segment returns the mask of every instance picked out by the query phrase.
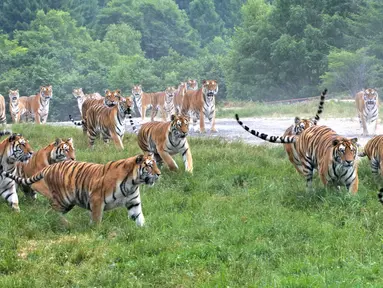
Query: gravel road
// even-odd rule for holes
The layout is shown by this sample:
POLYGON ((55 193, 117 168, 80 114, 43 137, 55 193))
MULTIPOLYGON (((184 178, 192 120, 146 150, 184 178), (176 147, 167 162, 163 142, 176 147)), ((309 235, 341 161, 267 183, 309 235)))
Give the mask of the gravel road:
MULTIPOLYGON (((274 144, 268 143, 254 136, 243 129, 236 121, 233 115, 233 118, 216 119, 216 127, 219 131, 216 133, 210 133, 210 123, 205 124, 207 132, 206 134, 194 133, 191 127, 190 137, 199 137, 212 138, 221 137, 229 140, 242 140, 250 144, 259 145, 278 145, 274 144)), ((285 118, 240 118, 244 123, 252 129, 262 132, 277 136, 282 135, 287 128, 293 124, 293 117, 287 117, 285 118)), ((359 126, 359 120, 356 118, 325 118, 320 120, 318 124, 328 126, 335 130, 339 134, 348 137, 358 137, 358 142, 363 146, 372 137, 362 137, 361 135, 362 131, 359 126)), ((50 122, 51 125, 69 126, 74 125, 70 122, 50 122)), ((377 134, 382 134, 383 129, 379 123, 378 125, 377 134)), ((131 133, 131 127, 128 121, 126 121, 127 128, 127 132, 131 133)), ((134 119, 136 124, 138 122, 134 119)))

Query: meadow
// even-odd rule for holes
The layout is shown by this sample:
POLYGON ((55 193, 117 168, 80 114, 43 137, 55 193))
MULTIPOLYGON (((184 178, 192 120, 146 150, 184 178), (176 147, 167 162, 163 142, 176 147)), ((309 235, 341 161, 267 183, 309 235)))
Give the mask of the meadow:
MULTIPOLYGON (((103 223, 97 227, 89 224, 89 211, 76 207, 66 215, 71 224, 69 228, 63 227, 57 214, 51 209, 47 200, 40 196, 33 202, 19 193, 21 213, 13 213, 4 200, 0 202, 1 231, 0 236, 0 287, 381 287, 383 282, 383 207, 377 200, 378 185, 372 179, 367 159, 360 160, 359 170, 359 192, 353 197, 345 189, 325 188, 316 174, 313 193, 306 193, 304 180, 294 169, 281 146, 253 146, 240 142, 229 143, 221 139, 190 138, 189 142, 193 153, 194 175, 186 174, 180 155, 175 158, 181 170, 173 173, 163 166, 161 178, 153 187, 141 186, 141 196, 147 225, 140 229, 128 218, 126 209, 120 208, 104 213, 103 223)), ((35 151, 53 141, 57 137, 73 137, 77 160, 101 163, 140 154, 135 135, 127 134, 124 140, 125 150, 118 152, 114 146, 97 142, 93 151, 89 149, 80 129, 72 128, 25 124, 12 126, 13 132, 22 132, 29 140, 35 151)))

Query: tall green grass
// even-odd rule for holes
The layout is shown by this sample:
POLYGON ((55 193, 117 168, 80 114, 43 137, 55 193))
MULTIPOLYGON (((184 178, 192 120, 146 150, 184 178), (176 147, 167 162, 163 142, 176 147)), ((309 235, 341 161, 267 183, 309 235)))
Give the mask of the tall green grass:
MULTIPOLYGON (((276 144, 274 148, 251 146, 241 142, 229 143, 222 140, 206 140, 191 137, 190 142, 194 163, 194 175, 184 172, 181 156, 175 158, 181 169, 174 173, 163 167, 160 181, 152 187, 142 187, 141 191, 146 227, 138 228, 127 217, 126 209, 121 208, 106 212, 101 225, 95 228, 89 224, 89 212, 77 207, 66 215, 71 224, 70 228, 63 228, 56 213, 51 210, 47 200, 41 196, 35 201, 29 201, 19 192, 21 213, 13 213, 3 200, 0 204, 1 229, 0 238, 0 287, 375 287, 381 287, 383 280, 383 226, 382 222, 383 208, 376 196, 378 185, 373 183, 367 160, 361 161, 359 172, 359 193, 353 197, 344 189, 324 188, 316 176, 314 183, 314 193, 306 193, 304 180, 289 163, 282 147, 276 144)), ((124 140, 125 150, 117 152, 114 146, 97 142, 94 150, 89 150, 81 131, 75 128, 29 125, 13 126, 14 131, 23 132, 36 151, 58 137, 73 137, 78 160, 101 163, 134 155, 140 152, 134 135, 126 135, 124 140)))

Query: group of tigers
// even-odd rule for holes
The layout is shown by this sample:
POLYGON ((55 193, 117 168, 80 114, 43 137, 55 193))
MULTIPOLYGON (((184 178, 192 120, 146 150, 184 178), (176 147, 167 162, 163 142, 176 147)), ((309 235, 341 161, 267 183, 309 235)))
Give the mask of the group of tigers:
MULTIPOLYGON (((143 153, 126 159, 100 164, 76 161, 74 145, 71 138, 64 140, 58 139, 34 153, 27 139, 19 134, 13 134, 9 131, 0 131, 0 136, 12 134, 0 143, 2 159, 0 170, 1 184, 0 196, 4 198, 14 210, 20 211, 16 187, 17 183, 26 195, 36 199, 36 191, 48 198, 53 208, 63 216, 76 205, 91 211, 91 220, 96 223, 101 222, 103 211, 124 205, 127 209, 129 218, 133 219, 139 227, 143 225, 145 220, 142 212, 139 188, 140 184, 154 185, 161 173, 159 167, 164 161, 171 171, 179 169, 172 156, 181 153, 186 172, 193 173, 193 161, 191 151, 187 139, 190 115, 196 117, 202 114, 212 120, 215 113, 214 106, 218 85, 215 80, 203 80, 201 89, 187 90, 187 83, 180 83, 186 87, 177 91, 182 94, 178 113, 173 113, 168 121, 153 121, 142 124, 137 136, 137 142, 143 153)), ((123 97, 120 90, 111 91, 106 89, 104 98, 97 93, 90 95, 85 95, 81 89, 73 89, 73 95, 77 98, 82 120, 78 121, 71 120, 77 125, 82 125, 83 131, 87 133, 91 147, 97 135, 101 134, 104 142, 113 139, 117 147, 123 149, 122 140, 124 133, 124 116, 128 115, 133 125, 130 111, 134 104, 138 105, 136 100, 144 98, 143 93, 136 97, 133 93, 134 101, 129 97, 123 97)), ((153 110, 161 105, 151 96, 151 103, 153 110)), ((189 85, 196 85, 196 81, 191 81, 189 85)))
MULTIPOLYGON (((286 130, 283 136, 271 136, 251 129, 240 120, 238 114, 235 115, 237 122, 247 131, 255 136, 272 143, 283 143, 289 159, 297 171, 306 178, 306 186, 308 191, 312 191, 312 181, 314 170, 317 170, 321 180, 325 186, 329 184, 339 185, 343 185, 353 194, 357 193, 358 189, 358 157, 363 157, 367 156, 370 162, 372 172, 376 179, 379 173, 383 176, 383 135, 378 135, 371 138, 364 147, 364 151, 358 154, 358 149, 357 138, 349 138, 339 135, 332 129, 326 126, 316 125, 323 110, 325 97, 327 93, 327 88, 321 94, 319 107, 315 118, 311 119, 302 119, 296 117, 293 125, 286 130)), ((374 135, 376 132, 379 103, 377 90, 369 88, 357 93, 355 99, 356 104, 361 127, 363 130, 363 135, 368 135, 367 125, 372 125, 374 135)), ((378 194, 379 201, 383 204, 383 187, 378 194)))

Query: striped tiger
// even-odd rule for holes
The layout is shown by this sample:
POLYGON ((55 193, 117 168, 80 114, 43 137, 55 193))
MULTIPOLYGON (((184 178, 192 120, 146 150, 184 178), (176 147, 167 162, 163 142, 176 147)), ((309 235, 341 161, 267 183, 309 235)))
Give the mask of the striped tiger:
POLYGON ((179 168, 171 155, 182 154, 185 170, 191 173, 193 172, 193 163, 191 151, 186 136, 188 135, 189 127, 189 121, 188 117, 172 115, 171 117, 171 121, 167 122, 160 122, 156 121, 143 124, 139 130, 137 139, 139 147, 145 152, 152 152, 156 158, 157 163, 165 162, 171 171, 179 168))
POLYGON ((19 94, 19 90, 18 89, 14 90, 9 90, 9 109, 13 123, 19 123, 21 120, 22 115, 24 120, 26 115, 26 110, 24 104, 19 101, 20 96, 19 94))
POLYGON ((216 133, 217 129, 215 127, 215 97, 218 92, 218 85, 217 81, 213 80, 203 80, 201 89, 195 90, 187 90, 184 97, 182 105, 182 110, 181 114, 186 115, 192 114, 193 120, 193 125, 194 131, 199 131, 195 128, 198 117, 200 121, 200 132, 204 134, 205 130, 204 115, 208 118, 211 124, 211 131, 216 133))
POLYGON ((45 124, 47 120, 49 111, 49 104, 52 97, 52 85, 46 86, 40 86, 40 90, 37 94, 28 97, 24 96, 19 98, 19 101, 24 105, 27 114, 31 115, 34 119, 36 124, 45 124))
MULTIPOLYGON (((75 151, 72 138, 69 138, 64 140, 57 138, 56 140, 45 147, 41 149, 34 153, 29 161, 25 163, 24 162, 20 162, 16 164, 16 175, 23 178, 27 178, 32 176, 43 169, 45 167, 49 165, 63 161, 70 160, 75 160, 75 151)), ((23 192, 28 196, 35 199, 37 194, 28 186, 21 186, 23 192)))
POLYGON ((362 90, 356 94, 355 100, 359 119, 360 125, 363 130, 362 136, 366 136, 370 134, 368 130, 368 125, 373 125, 373 130, 371 135, 376 135, 376 131, 378 122, 379 104, 379 98, 378 94, 376 90, 371 88, 362 90))
POLYGON ((154 121, 154 119, 156 116, 159 110, 161 111, 162 119, 164 121, 166 121, 165 104, 165 100, 166 94, 165 96, 165 91, 161 91, 161 92, 148 93, 151 97, 152 112, 151 113, 151 121, 154 121))
POLYGON ((82 127, 84 134, 87 132, 87 121, 86 117, 88 109, 91 107, 95 105, 104 105, 107 107, 112 107, 116 105, 120 100, 122 96, 121 95, 121 91, 118 89, 114 91, 110 91, 108 88, 106 91, 105 89, 105 96, 100 99, 93 98, 89 98, 84 101, 82 105, 82 111, 81 116, 82 114, 82 120, 80 121, 76 121, 71 117, 73 116, 69 115, 70 120, 77 126, 82 126, 82 127))
MULTIPOLYGON (((13 176, 16 172, 16 166, 17 162, 24 162, 29 160, 33 153, 32 149, 28 141, 20 134, 16 134, 14 133, 2 141, 0 143, 1 164, 0 168, 0 172, 5 172, 13 176)), ((2 175, 0 177, 0 196, 5 199, 16 212, 20 212, 18 197, 16 191, 16 186, 14 181, 2 175)), ((5 135, 11 134, 11 131, 0 131, 0 136, 5 135)))
POLYGON ((357 160, 358 153, 357 138, 350 139, 339 135, 333 130, 326 126, 319 126, 315 125, 306 129, 299 135, 285 136, 272 136, 252 130, 241 122, 237 114, 236 115, 237 122, 247 131, 255 136, 272 143, 296 143, 295 149, 302 166, 302 175, 306 176, 307 188, 308 191, 312 190, 312 181, 314 170, 317 170, 324 185, 331 183, 339 185, 345 185, 349 191, 355 194, 358 189, 357 160))
POLYGON ((6 116, 5 101, 4 96, 0 94, 0 124, 6 124, 6 116))
POLYGON ((379 174, 383 176, 383 135, 379 135, 372 138, 368 141, 364 147, 363 152, 359 153, 359 157, 363 157, 367 156, 370 161, 371 170, 373 175, 374 175, 375 180, 378 180, 378 176, 379 174))
POLYGON ((174 98, 175 114, 180 115, 181 113, 182 104, 184 95, 186 91, 187 82, 181 82, 178 87, 175 93, 174 98))
POLYGON ((130 118, 131 123, 134 132, 136 129, 132 121, 131 110, 132 102, 131 98, 125 98, 121 97, 116 106, 110 107, 103 105, 94 105, 89 108, 86 114, 87 128, 87 133, 89 141, 89 146, 93 147, 96 137, 101 134, 104 141, 106 144, 112 138, 117 148, 124 149, 122 141, 124 136, 125 130, 124 120, 126 115, 130 118))
POLYGON ((72 92, 72 95, 76 98, 79 110, 81 115, 82 115, 82 106, 85 100, 90 99, 105 99, 98 93, 84 94, 82 88, 74 88, 72 92))
POLYGON ((175 114, 174 97, 175 97, 176 89, 175 87, 171 86, 170 86, 166 88, 165 93, 164 109, 166 120, 170 120, 171 119, 171 115, 175 114))
MULTIPOLYGON (((327 93, 327 88, 321 94, 320 98, 320 102, 318 108, 317 113, 313 119, 302 119, 298 117, 295 117, 294 124, 287 129, 283 135, 284 137, 289 136, 295 135, 299 135, 306 129, 314 125, 317 125, 317 121, 319 121, 320 117, 319 115, 323 112, 325 97, 327 93)), ((290 144, 284 144, 284 147, 290 161, 294 166, 299 173, 302 173, 302 168, 300 160, 295 147, 295 143, 290 144)))
POLYGON ((136 85, 132 87, 132 92, 134 104, 137 109, 138 110, 142 120, 143 121, 145 120, 146 112, 146 110, 152 107, 152 93, 147 93, 143 92, 141 85, 136 85))
POLYGON ((27 179, 19 177, 7 172, 2 173, 3 177, 8 177, 23 185, 30 185, 33 190, 37 191, 48 198, 51 202, 52 208, 60 213, 62 217, 76 205, 91 211, 91 220, 96 224, 101 222, 104 211, 110 210, 124 205, 128 211, 128 215, 130 219, 134 220, 137 226, 143 226, 145 221, 142 211, 139 187, 139 185, 144 184, 152 186, 158 179, 161 173, 152 154, 145 154, 115 161, 111 161, 105 164, 98 164, 86 162, 70 161, 65 161, 53 164, 46 167, 32 177, 27 179))

